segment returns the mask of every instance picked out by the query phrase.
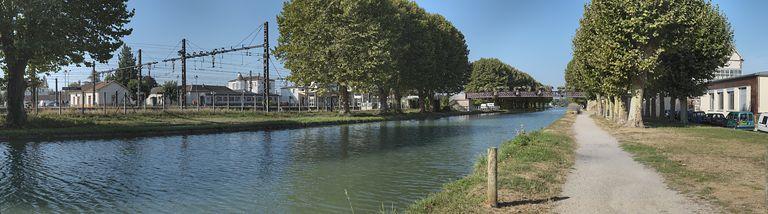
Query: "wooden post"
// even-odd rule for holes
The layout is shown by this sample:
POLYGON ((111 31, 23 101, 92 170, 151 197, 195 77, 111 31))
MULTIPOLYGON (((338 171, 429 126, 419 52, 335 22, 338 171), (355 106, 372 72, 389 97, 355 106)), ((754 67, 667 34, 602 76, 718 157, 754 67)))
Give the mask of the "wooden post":
POLYGON ((487 176, 487 183, 488 186, 487 191, 487 202, 490 207, 497 207, 498 203, 497 198, 498 194, 497 189, 497 147, 492 147, 488 149, 487 167, 488 165, 487 171, 488 175, 487 176))

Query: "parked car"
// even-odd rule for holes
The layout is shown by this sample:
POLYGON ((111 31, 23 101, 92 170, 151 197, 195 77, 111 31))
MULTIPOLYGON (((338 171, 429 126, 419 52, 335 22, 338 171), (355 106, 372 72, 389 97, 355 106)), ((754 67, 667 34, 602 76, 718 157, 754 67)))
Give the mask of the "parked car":
POLYGON ((665 110, 664 115, 665 118, 669 120, 675 119, 679 119, 678 115, 679 115, 677 111, 669 110, 665 110))
POLYGON ((701 124, 704 123, 706 117, 706 113, 702 111, 694 111, 696 112, 692 112, 689 116, 689 121, 693 123, 697 123, 701 124))
POLYGON ((490 111, 499 110, 499 107, 497 106, 493 103, 484 103, 480 105, 479 109, 485 111, 490 111))
POLYGON ((710 123, 708 124, 715 126, 721 126, 721 127, 725 126, 726 117, 722 114, 717 113, 713 113, 711 118, 710 119, 710 123))
POLYGON ((714 115, 713 113, 706 113, 704 117, 703 118, 702 124, 711 124, 712 119, 714 115))
POLYGON ((761 112, 757 122, 757 130, 760 131, 764 132, 768 132, 768 112, 763 112, 762 114, 761 112))
POLYGON ((754 129, 755 126, 754 121, 754 116, 752 112, 740 111, 738 112, 730 112, 726 117, 726 125, 725 127, 737 129, 750 129, 748 130, 754 129))

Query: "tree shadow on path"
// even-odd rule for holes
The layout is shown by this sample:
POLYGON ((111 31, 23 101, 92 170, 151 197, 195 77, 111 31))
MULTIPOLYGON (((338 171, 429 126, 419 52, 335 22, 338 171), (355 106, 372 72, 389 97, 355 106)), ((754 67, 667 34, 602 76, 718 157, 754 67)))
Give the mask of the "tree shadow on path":
POLYGON ((568 199, 571 197, 565 197, 555 196, 557 197, 553 197, 544 199, 530 199, 522 200, 507 202, 499 202, 498 206, 499 208, 506 207, 518 206, 522 205, 539 204, 550 202, 555 202, 568 199))

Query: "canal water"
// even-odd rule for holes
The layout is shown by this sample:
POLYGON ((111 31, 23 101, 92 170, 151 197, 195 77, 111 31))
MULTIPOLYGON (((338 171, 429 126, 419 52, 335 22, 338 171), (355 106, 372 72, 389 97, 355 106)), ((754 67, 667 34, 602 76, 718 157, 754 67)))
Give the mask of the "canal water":
POLYGON ((563 108, 533 113, 459 116, 428 120, 395 121, 286 130, 105 140, 65 141, 21 143, 0 141, 0 213, 57 212, 198 213, 347 213, 353 209, 359 213, 379 212, 382 206, 387 210, 394 208, 401 211, 414 201, 440 189, 443 184, 468 174, 479 156, 490 146, 497 146, 503 141, 514 137, 521 124, 529 131, 547 126, 564 114, 563 108))

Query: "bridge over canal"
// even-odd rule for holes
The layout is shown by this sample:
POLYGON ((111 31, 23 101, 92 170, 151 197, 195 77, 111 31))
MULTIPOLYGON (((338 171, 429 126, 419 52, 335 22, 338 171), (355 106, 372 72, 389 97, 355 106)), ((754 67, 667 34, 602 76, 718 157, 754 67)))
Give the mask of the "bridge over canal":
POLYGON ((553 99, 578 98, 585 98, 586 94, 582 92, 556 91, 504 91, 502 92, 479 92, 465 93, 465 97, 467 101, 467 105, 469 109, 474 109, 472 100, 485 99, 494 99, 502 108, 513 109, 538 109, 543 108, 553 99))

